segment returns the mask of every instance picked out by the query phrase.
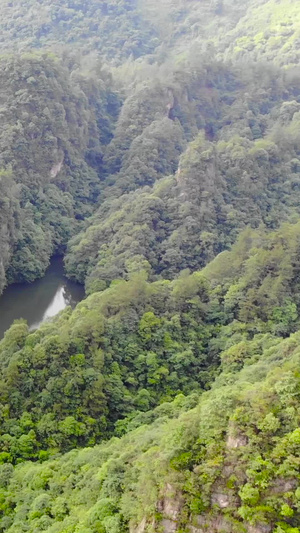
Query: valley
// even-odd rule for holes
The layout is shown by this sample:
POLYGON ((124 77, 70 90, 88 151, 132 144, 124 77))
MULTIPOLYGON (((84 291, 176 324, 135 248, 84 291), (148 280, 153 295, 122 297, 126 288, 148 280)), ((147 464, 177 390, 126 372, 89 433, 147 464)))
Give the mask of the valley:
POLYGON ((300 350, 300 79, 299 56, 300 10, 299 0, 59 0, 2 0, 0 7, 0 521, 0 533, 300 533, 300 350))

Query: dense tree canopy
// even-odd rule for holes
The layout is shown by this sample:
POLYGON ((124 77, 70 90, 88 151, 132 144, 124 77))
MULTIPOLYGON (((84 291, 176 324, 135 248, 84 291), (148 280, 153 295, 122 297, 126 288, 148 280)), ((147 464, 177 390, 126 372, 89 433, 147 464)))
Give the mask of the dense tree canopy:
POLYGON ((75 309, 68 308, 32 331, 23 319, 14 322, 0 342, 0 532, 17 533, 285 533, 300 533, 299 449, 300 213, 300 130, 299 11, 298 0, 134 0, 57 0, 4 0, 0 6, 0 290, 9 283, 42 277, 53 253, 63 255, 68 277, 85 285, 86 297, 75 309))
POLYGON ((1 245, 2 271, 0 275, 0 291, 6 282, 5 269, 9 281, 31 281, 44 273, 51 255, 62 250, 78 226, 78 221, 91 213, 91 208, 97 197, 99 185, 99 177, 93 165, 92 156, 102 158, 102 146, 110 140, 110 133, 118 105, 116 97, 101 79, 96 84, 93 78, 82 79, 82 75, 75 70, 71 73, 58 58, 48 54, 34 54, 30 55, 4 56, 0 59, 1 97, 0 156, 2 196, 1 223, 1 245), (101 128, 102 138, 98 133, 101 128))

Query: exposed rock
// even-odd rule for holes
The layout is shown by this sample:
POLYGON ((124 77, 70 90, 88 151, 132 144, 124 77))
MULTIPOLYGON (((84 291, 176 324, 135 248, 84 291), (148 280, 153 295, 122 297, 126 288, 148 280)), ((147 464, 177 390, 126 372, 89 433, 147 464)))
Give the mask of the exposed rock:
POLYGON ((155 531, 155 520, 149 523, 145 517, 144 517, 140 524, 137 526, 130 526, 130 533, 145 533, 147 530, 147 526, 150 526, 151 530, 151 531, 155 531))
POLYGON ((163 497, 158 504, 158 511, 163 514, 163 518, 160 524, 163 533, 172 533, 177 531, 177 526, 181 511, 183 503, 183 498, 181 493, 177 491, 178 490, 168 483, 165 490, 163 497))
POLYGON ((295 489, 298 485, 298 484, 297 480, 293 479, 287 479, 289 480, 283 479, 278 479, 270 489, 271 494, 282 494, 286 492, 288 492, 295 489))
POLYGON ((163 514, 165 518, 170 519, 174 521, 178 520, 183 503, 182 494, 177 491, 173 486, 168 483, 166 486, 165 492, 163 496, 158 505, 158 510, 163 514))
POLYGON ((234 437, 231 435, 229 435, 226 443, 228 448, 238 448, 244 446, 246 446, 248 443, 248 439, 246 436, 242 436, 234 437))
POLYGON ((211 502, 213 506, 214 504, 218 505, 221 508, 225 508, 229 506, 230 502, 230 499, 228 495, 223 493, 213 493, 211 498, 211 502))
POLYGON ((171 112, 174 106, 175 102, 175 100, 173 92, 170 88, 168 91, 168 97, 169 101, 167 105, 167 110, 168 118, 172 119, 171 112))
POLYGON ((53 166, 51 169, 50 174, 51 178, 56 178, 56 177, 59 173, 61 170, 63 163, 64 159, 61 160, 61 161, 54 165, 53 166))
POLYGON ((176 533, 177 529, 177 523, 172 520, 167 519, 163 519, 160 524, 163 533, 176 533))
POLYGON ((179 516, 182 507, 183 501, 182 495, 175 490, 169 483, 166 487, 167 492, 164 498, 164 502, 163 511, 164 515, 173 520, 177 520, 179 516))
POLYGON ((234 473, 234 465, 232 464, 225 464, 223 468, 222 469, 222 477, 227 479, 228 478, 234 473))
POLYGON ((157 509, 163 516, 163 518, 157 527, 155 521, 149 523, 145 517, 138 526, 134 525, 130 526, 130 533, 146 533, 149 529, 154 532, 158 529, 163 533, 176 533, 178 526, 178 521, 183 503, 182 494, 177 491, 171 484, 167 484, 163 496, 158 503, 157 509))
POLYGON ((272 531, 272 527, 270 525, 266 524, 256 524, 255 526, 249 525, 247 529, 248 533, 269 533, 272 531))
POLYGON ((232 525, 224 516, 220 515, 214 518, 203 515, 199 515, 195 517, 195 522, 197 522, 197 525, 190 525, 190 533, 232 533, 232 525))
POLYGON ((248 439, 247 435, 237 434, 233 425, 230 425, 227 440, 226 442, 227 448, 231 449, 235 449, 240 447, 245 446, 248 444, 248 439))
POLYGON ((133 530, 132 529, 132 533, 144 533, 146 526, 146 518, 144 518, 140 524, 137 529, 133 530))

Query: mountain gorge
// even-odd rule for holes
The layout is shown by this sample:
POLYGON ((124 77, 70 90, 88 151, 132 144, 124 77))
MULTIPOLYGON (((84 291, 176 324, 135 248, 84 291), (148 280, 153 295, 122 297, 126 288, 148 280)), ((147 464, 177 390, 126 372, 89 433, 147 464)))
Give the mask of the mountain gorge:
POLYGON ((297 0, 250 0, 150 1, 4 0, 0 7, 0 223, 0 291, 13 282, 31 282, 43 275, 53 255, 63 255, 67 277, 84 285, 87 297, 73 310, 69 307, 33 331, 23 319, 14 322, 0 343, 0 532, 15 533, 300 533, 299 333, 300 329, 300 81, 299 54, 300 10, 297 0))
POLYGON ((1 290, 7 281, 30 281, 43 274, 49 263, 50 256, 64 247, 78 225, 78 221, 90 214, 93 203, 97 195, 98 174, 87 162, 89 157, 95 157, 95 153, 101 153, 101 145, 109 136, 110 126, 114 118, 116 103, 109 104, 110 92, 102 81, 96 86, 92 79, 83 78, 74 71, 71 81, 69 70, 56 58, 45 52, 40 55, 3 56, 1 60, 1 124, 0 141, 1 145, 2 191, 1 199, 3 203, 1 231, 1 290), (102 121, 108 130, 100 135, 96 134, 102 121))

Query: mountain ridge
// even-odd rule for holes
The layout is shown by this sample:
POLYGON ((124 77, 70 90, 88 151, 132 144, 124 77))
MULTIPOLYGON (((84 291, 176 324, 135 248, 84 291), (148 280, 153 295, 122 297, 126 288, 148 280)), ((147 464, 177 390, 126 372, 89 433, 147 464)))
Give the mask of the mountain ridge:
POLYGON ((86 297, 73 311, 70 307, 32 332, 23 320, 15 321, 0 343, 0 532, 25 533, 300 533, 299 453, 299 358, 300 302, 299 296, 300 94, 299 49, 300 11, 296 0, 231 0, 172 2, 112 0, 87 2, 19 0, 0 4, 0 114, 0 191, 0 291, 7 283, 41 277, 53 252, 64 254, 67 276, 85 284, 86 297))

